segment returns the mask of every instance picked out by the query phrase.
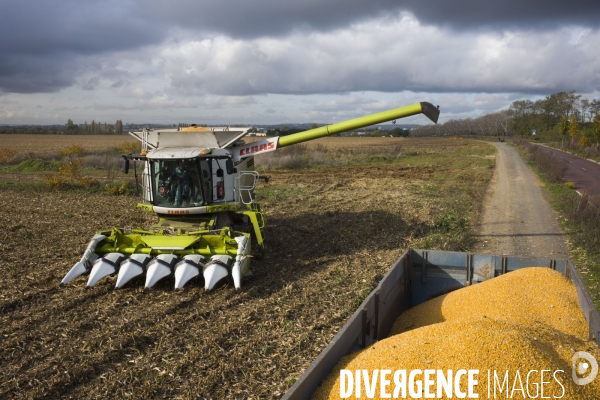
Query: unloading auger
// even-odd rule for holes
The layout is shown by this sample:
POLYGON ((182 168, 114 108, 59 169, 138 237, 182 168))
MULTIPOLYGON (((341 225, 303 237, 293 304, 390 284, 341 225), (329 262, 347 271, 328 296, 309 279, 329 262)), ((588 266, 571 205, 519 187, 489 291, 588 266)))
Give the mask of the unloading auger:
POLYGON ((137 207, 158 214, 159 222, 148 229, 127 229, 114 227, 110 230, 98 232, 89 243, 80 261, 76 263, 61 281, 61 286, 82 275, 89 275, 87 286, 92 286, 104 277, 117 275, 116 288, 120 288, 135 277, 145 275, 145 288, 149 288, 165 277, 174 276, 175 289, 180 289, 191 279, 203 273, 205 290, 210 290, 222 279, 231 275, 236 289, 240 289, 242 276, 250 273, 251 246, 264 247, 263 231, 265 220, 259 205, 254 200, 254 190, 260 177, 254 169, 254 156, 298 143, 422 113, 437 124, 439 109, 426 102, 411 105, 285 136, 270 138, 245 144, 241 139, 249 133, 252 128, 192 126, 180 129, 146 130, 129 133, 143 143, 141 155, 123 155, 123 172, 128 173, 130 160, 144 164, 142 177, 143 203, 137 207))

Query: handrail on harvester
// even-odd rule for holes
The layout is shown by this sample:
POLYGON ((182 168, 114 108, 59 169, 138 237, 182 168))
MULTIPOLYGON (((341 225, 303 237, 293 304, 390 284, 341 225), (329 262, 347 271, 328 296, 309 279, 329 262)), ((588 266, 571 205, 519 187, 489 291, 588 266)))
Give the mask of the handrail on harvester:
POLYGON ((385 122, 410 116, 422 113, 436 124, 440 113, 439 108, 427 102, 421 102, 415 104, 382 112, 317 128, 297 133, 280 137, 276 147, 283 147, 335 134, 357 129, 368 126, 385 122))

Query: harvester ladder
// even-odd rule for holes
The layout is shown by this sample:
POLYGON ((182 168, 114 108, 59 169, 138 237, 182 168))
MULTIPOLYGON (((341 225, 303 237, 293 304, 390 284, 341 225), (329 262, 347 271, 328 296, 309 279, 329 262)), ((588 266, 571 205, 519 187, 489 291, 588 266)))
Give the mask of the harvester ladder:
MULTIPOLYGON (((150 165, 148 161, 144 161, 144 167, 142 175, 142 182, 143 198, 145 202, 153 203, 153 197, 151 189, 151 182, 150 165)), ((144 155, 148 152, 150 147, 148 140, 149 131, 146 127, 142 131, 142 154, 144 155)))

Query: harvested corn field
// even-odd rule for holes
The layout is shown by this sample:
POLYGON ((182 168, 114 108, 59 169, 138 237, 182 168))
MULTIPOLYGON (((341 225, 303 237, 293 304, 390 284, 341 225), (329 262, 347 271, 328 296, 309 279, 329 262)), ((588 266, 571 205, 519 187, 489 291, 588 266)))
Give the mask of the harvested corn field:
POLYGON ((34 156, 41 156, 59 152, 73 146, 80 146, 90 152, 97 152, 110 150, 125 144, 137 144, 137 140, 128 135, 63 135, 41 134, 16 134, 12 135, 2 135, 6 139, 1 147, 13 149, 17 152, 17 156, 31 155, 34 156))
MULTIPOLYGON (((315 399, 340 398, 340 370, 367 370, 371 377, 374 370, 425 370, 458 371, 462 369, 478 370, 475 394, 482 398, 494 398, 494 392, 501 398, 536 398, 541 396, 541 370, 549 371, 544 379, 545 396, 569 399, 597 399, 600 392, 600 383, 598 379, 585 386, 576 385, 571 377, 573 354, 578 351, 585 351, 600 359, 600 352, 595 342, 588 340, 587 323, 580 309, 574 286, 566 277, 548 268, 525 268, 479 284, 461 289, 428 301, 408 310, 398 318, 389 337, 360 352, 349 355, 340 361, 331 374, 314 395, 315 399), (508 377, 502 393, 495 380, 496 375, 501 383, 508 377), (537 372, 528 375, 533 369, 537 372)), ((460 391, 467 393, 466 376, 460 381, 460 391)), ((452 398, 448 391, 444 391, 435 398, 452 398)), ((409 385, 405 383, 398 393, 406 395, 409 385)), ((384 398, 378 386, 374 398, 384 398)), ((393 382, 388 389, 390 393, 395 389, 393 382)), ((437 386, 433 385, 432 392, 436 392, 437 386)))
POLYGON ((212 292, 204 293, 202 280, 191 281, 182 291, 173 292, 173 281, 159 282, 151 292, 142 291, 143 282, 133 282, 117 292, 111 277, 86 290, 84 277, 61 289, 57 284, 82 254, 95 231, 115 226, 135 227, 153 224, 155 216, 134 209, 138 198, 89 189, 54 190, 39 184, 35 173, 0 173, 0 192, 6 201, 0 202, 0 221, 4 228, 0 233, 0 296, 3 373, 0 379, 0 398, 280 398, 336 333, 400 254, 412 245, 460 251, 469 245, 469 227, 491 173, 493 148, 482 143, 433 139, 372 139, 373 146, 340 137, 322 159, 310 161, 302 170, 274 169, 263 163, 263 174, 272 178, 256 192, 266 216, 266 258, 252 262, 253 276, 244 280, 243 290, 236 293, 231 282, 224 282, 212 292), (331 153, 347 154, 346 144, 358 158, 337 166, 327 163, 331 153))

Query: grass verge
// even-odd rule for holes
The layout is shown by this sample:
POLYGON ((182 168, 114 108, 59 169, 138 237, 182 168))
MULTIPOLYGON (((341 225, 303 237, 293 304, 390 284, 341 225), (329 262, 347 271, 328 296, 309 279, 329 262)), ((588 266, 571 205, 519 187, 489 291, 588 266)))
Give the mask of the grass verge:
POLYGON ((559 222, 563 231, 569 233, 567 242, 571 259, 574 261, 596 308, 600 309, 600 201, 586 196, 581 196, 573 189, 573 185, 569 182, 563 182, 562 175, 564 168, 551 156, 537 150, 537 146, 530 145, 527 141, 517 141, 516 143, 523 157, 546 185, 551 206, 561 215, 559 222))

